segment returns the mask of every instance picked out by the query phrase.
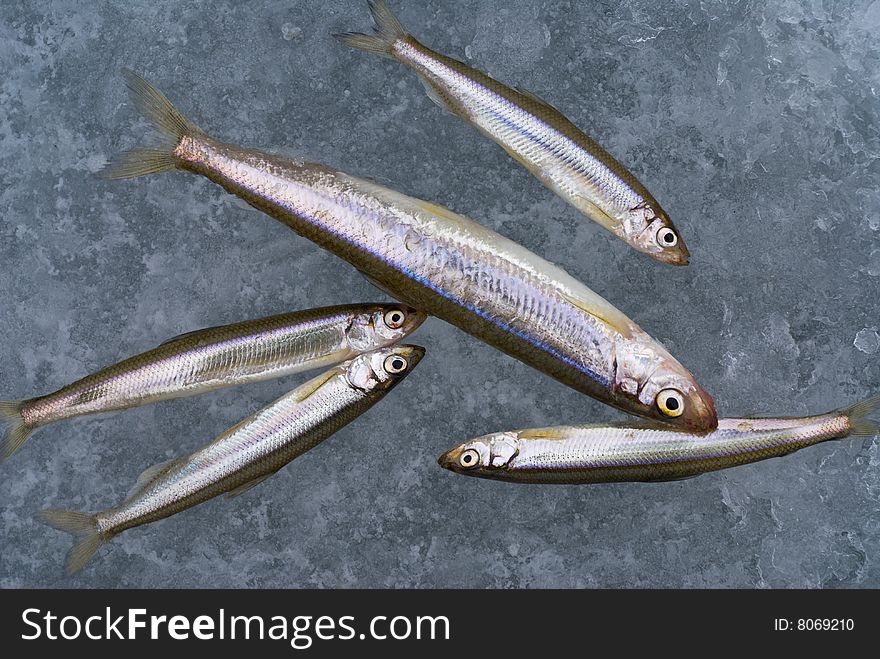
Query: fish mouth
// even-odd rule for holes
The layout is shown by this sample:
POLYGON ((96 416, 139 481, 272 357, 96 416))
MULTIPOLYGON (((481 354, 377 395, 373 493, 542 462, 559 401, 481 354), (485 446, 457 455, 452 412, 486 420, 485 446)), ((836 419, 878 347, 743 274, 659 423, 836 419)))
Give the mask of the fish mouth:
POLYGON ((405 330, 407 334, 410 334, 420 327, 428 318, 428 314, 415 308, 405 305, 400 305, 400 307, 406 316, 405 330))
POLYGON ((406 358, 408 361, 408 366, 407 371, 411 371, 422 359, 426 353, 426 349, 421 346, 412 344, 396 345, 391 351, 392 352, 406 358))
POLYGON ((717 414, 713 398, 699 386, 688 396, 687 411, 677 421, 691 431, 697 434, 705 434, 716 430, 718 425, 717 414))
POLYGON ((689 264, 690 254, 688 249, 682 242, 677 247, 670 249, 665 249, 657 255, 657 258, 663 262, 670 265, 681 266, 685 266, 689 264))
POLYGON ((455 472, 460 472, 460 467, 458 461, 463 450, 461 446, 457 446, 447 451, 440 456, 437 461, 440 467, 455 472))

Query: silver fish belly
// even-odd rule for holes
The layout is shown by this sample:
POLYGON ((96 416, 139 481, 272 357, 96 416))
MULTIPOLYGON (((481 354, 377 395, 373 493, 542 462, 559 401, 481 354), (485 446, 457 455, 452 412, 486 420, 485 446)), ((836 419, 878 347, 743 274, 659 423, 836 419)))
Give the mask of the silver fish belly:
POLYGON ((363 354, 312 379, 231 428, 201 450, 177 460, 150 468, 141 475, 128 499, 118 507, 92 515, 68 511, 43 511, 41 518, 53 527, 83 536, 68 556, 68 571, 73 572, 81 568, 101 545, 122 531, 167 517, 224 493, 238 494, 257 484, 355 419, 379 401, 418 364, 425 352, 420 346, 400 345, 363 354))
POLYGON ((877 434, 879 425, 864 418, 880 405, 880 397, 875 396, 849 408, 821 415, 798 418, 721 418, 716 430, 704 436, 672 431, 651 424, 597 424, 581 426, 563 426, 494 433, 470 440, 446 452, 439 460, 441 466, 455 472, 489 479, 527 483, 557 483, 561 484, 676 480, 784 455, 821 442, 850 436, 865 437, 877 434))
POLYGON ((574 388, 624 410, 698 432, 710 431, 717 423, 711 397, 699 387, 692 375, 628 317, 566 272, 519 245, 459 214, 318 164, 298 162, 212 140, 187 120, 157 91, 132 73, 128 78, 137 104, 161 127, 178 126, 172 135, 174 146, 156 162, 135 151, 110 164, 108 176, 130 177, 165 169, 184 169, 204 175, 324 248, 345 259, 398 300, 443 319, 574 388))
POLYGON ((556 108, 532 94, 509 87, 464 63, 431 50, 405 31, 384 0, 371 0, 370 5, 375 27, 375 34, 347 33, 334 35, 348 46, 393 58, 413 69, 419 76, 429 96, 435 103, 466 121, 503 148, 547 187, 582 213, 637 250, 665 263, 684 266, 688 263, 689 253, 679 233, 663 209, 641 182, 609 153, 572 123, 556 108))
POLYGON ((163 400, 200 394, 222 388, 275 378, 343 362, 358 354, 393 344, 414 331, 425 320, 426 314, 398 304, 355 304, 306 310, 193 331, 170 340, 155 348, 103 369, 50 394, 23 401, 8 403, 7 431, 0 449, 0 460, 9 457, 35 429, 59 420, 91 414, 122 410, 163 400))

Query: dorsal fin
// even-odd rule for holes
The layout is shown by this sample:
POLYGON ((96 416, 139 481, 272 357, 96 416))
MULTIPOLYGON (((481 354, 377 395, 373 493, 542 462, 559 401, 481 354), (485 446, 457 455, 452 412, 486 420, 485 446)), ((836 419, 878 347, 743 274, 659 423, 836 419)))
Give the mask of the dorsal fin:
POLYGON ((185 332, 169 339, 160 344, 160 347, 182 340, 189 338, 202 333, 206 333, 218 329, 223 326, 214 326, 185 332))
POLYGON ((530 91, 521 87, 514 87, 513 90, 535 102, 547 110, 557 113, 561 113, 557 108, 533 92, 530 91))
POLYGON ((175 458, 150 466, 140 474, 135 483, 127 494, 125 502, 128 502, 144 491, 152 482, 162 475, 166 473, 179 463, 186 459, 188 456, 181 458, 175 458))

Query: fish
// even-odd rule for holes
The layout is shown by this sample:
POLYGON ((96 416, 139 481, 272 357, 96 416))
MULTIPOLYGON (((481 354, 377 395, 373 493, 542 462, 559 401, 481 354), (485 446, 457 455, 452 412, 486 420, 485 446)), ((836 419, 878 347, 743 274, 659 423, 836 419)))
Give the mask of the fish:
POLYGON ((183 170, 200 174, 349 263, 374 284, 399 301, 445 321, 575 389, 621 410, 695 432, 708 432, 718 425, 713 399, 666 349, 617 308, 559 267, 482 225, 450 210, 329 167, 224 143, 212 138, 181 114, 163 94, 134 72, 126 71, 124 75, 135 105, 158 129, 161 137, 154 145, 125 152, 111 160, 102 172, 105 178, 129 178, 170 170, 183 170))
POLYGON ((416 71, 431 101, 477 128, 481 134, 500 145, 513 159, 523 166, 544 185, 580 212, 638 251, 666 264, 682 266, 688 264, 690 255, 682 236, 658 202, 638 179, 606 150, 576 126, 557 108, 530 92, 509 87, 464 63, 427 48, 406 31, 384 0, 370 0, 369 5, 375 28, 375 34, 349 32, 332 35, 347 46, 387 57, 402 63, 416 71))
POLYGON ((578 484, 621 482, 659 482, 686 479, 705 473, 786 455, 818 443, 850 437, 871 437, 880 433, 878 423, 864 418, 880 407, 880 395, 874 395, 848 408, 807 417, 721 418, 715 431, 703 436, 670 430, 651 423, 613 423, 541 428, 492 433, 465 442, 447 451, 438 460, 441 467, 459 474, 515 483, 578 484))
POLYGON ((425 354, 424 348, 414 345, 397 345, 362 354, 343 364, 336 366, 296 388, 218 436, 213 442, 189 455, 150 467, 141 474, 126 500, 118 506, 95 514, 50 509, 38 512, 38 519, 54 528, 73 534, 77 539, 67 556, 66 568, 69 575, 79 571, 104 543, 126 530, 166 518, 222 494, 237 496, 258 485, 293 460, 316 446, 375 405, 416 367, 425 354))
POLYGON ((415 331, 427 317, 423 312, 395 303, 332 306, 277 315, 185 333, 147 351, 100 370, 49 394, 19 401, 0 401, 0 420, 4 429, 0 446, 0 463, 14 454, 37 429, 60 420, 127 409, 164 400, 201 394, 218 389, 281 377, 344 362, 359 354, 392 345, 415 331))

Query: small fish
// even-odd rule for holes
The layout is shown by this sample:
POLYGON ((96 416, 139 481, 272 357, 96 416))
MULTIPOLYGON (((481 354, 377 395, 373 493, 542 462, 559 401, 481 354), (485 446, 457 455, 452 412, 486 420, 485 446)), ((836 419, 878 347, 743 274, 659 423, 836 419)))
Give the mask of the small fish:
POLYGON ((142 473, 126 500, 117 507, 94 514, 60 510, 43 510, 38 517, 50 526, 77 535, 79 539, 67 555, 67 572, 71 574, 79 570, 104 543, 125 530, 165 518, 224 493, 235 496, 257 485, 296 458, 317 445, 368 410, 414 369, 424 355, 424 348, 411 345, 399 345, 363 354, 316 377, 229 429, 207 446, 187 456, 151 467, 142 473))
POLYGON ((398 304, 356 304, 306 310, 193 331, 170 340, 153 349, 103 369, 47 395, 20 401, 0 401, 0 421, 5 427, 0 444, 0 461, 5 460, 18 450, 35 429, 63 419, 126 409, 163 400, 200 394, 222 388, 286 376, 295 373, 341 363, 359 354, 392 345, 412 333, 427 318, 423 312, 398 304))
POLYGON ((784 455, 821 442, 849 437, 871 437, 880 432, 878 424, 864 418, 880 407, 880 396, 873 396, 849 408, 814 416, 798 418, 721 418, 714 432, 701 436, 668 430, 655 425, 621 423, 555 427, 494 433, 465 442, 442 455, 438 461, 441 466, 457 473, 489 479, 521 483, 576 484, 611 482, 649 482, 677 480, 784 455))
POLYGON ((369 5, 377 34, 346 33, 333 35, 348 46, 395 59, 416 71, 432 101, 476 127, 483 135, 496 142, 546 186, 582 213, 637 250, 663 262, 674 265, 687 265, 689 253, 681 236, 657 201, 634 175, 550 104, 531 93, 506 86, 472 67, 427 48, 405 31, 384 0, 370 0, 369 5))
POLYGON ((166 97, 135 73, 124 73, 135 104, 162 133, 159 144, 125 153, 109 163, 103 174, 108 178, 127 178, 176 169, 198 173, 327 250, 348 261, 369 280, 401 302, 446 321, 577 390, 623 410, 695 432, 708 432, 718 425, 712 398, 665 348, 609 302, 558 267, 512 241, 452 211, 320 164, 293 160, 217 141, 204 133, 177 110, 166 97))

